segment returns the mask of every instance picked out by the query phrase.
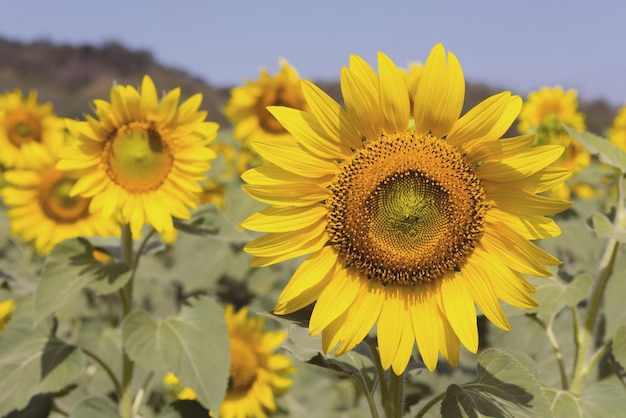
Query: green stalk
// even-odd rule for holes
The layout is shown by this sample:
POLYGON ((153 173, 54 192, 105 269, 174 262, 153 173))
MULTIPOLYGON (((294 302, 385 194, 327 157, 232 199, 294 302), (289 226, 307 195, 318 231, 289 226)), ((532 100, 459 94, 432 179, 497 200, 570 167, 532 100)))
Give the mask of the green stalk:
POLYGON ((397 376, 393 370, 389 374, 389 382, 391 402, 393 406, 393 415, 391 416, 388 415, 387 418, 402 418, 403 414, 404 406, 404 384, 405 376, 404 372, 397 376))
POLYGON ((366 338, 366 342, 369 347, 372 354, 373 361, 375 365, 380 386, 381 390, 381 396, 383 408, 387 417, 391 417, 390 413, 393 409, 392 401, 390 395, 389 387, 387 381, 386 374, 382 366, 381 360, 378 351, 376 343, 372 339, 366 338))
POLYGON ((554 353, 556 359, 560 374, 561 384, 563 390, 568 390, 568 381, 563 356, 561 351, 560 346, 552 329, 553 319, 554 321, 554 315, 550 318, 550 322, 548 325, 535 314, 528 314, 527 316, 537 323, 541 328, 545 331, 554 353))
MULTIPOLYGON (((132 418, 132 381, 134 368, 134 364, 122 348, 122 374, 121 395, 119 407, 120 416, 123 418, 132 418)), ((132 236, 129 224, 122 225, 122 250, 124 262, 131 268, 134 266, 133 260, 132 241, 132 236)), ((133 285, 134 277, 131 277, 123 288, 119 290, 122 302, 122 321, 126 318, 132 309, 133 285)), ((131 275, 134 276, 134 270, 131 275)))
MULTIPOLYGON (((572 381, 570 388, 572 393, 578 395, 582 392, 585 377, 591 372, 588 366, 587 361, 593 340, 593 334, 598 316, 602 299, 609 279, 612 275, 620 244, 615 238, 611 238, 608 242, 599 265, 598 270, 595 287, 592 293, 584 324, 578 335, 577 350, 572 381)), ((624 173, 620 173, 620 178, 618 184, 618 198, 616 212, 616 216, 614 224, 616 229, 622 229, 624 226, 624 183, 623 179, 624 173)))

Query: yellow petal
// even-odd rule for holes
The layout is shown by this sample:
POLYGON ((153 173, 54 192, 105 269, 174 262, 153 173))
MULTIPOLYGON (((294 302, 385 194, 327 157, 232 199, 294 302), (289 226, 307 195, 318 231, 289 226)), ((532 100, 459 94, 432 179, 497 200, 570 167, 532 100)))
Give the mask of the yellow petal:
POLYGON ((462 69, 457 59, 452 53, 448 53, 448 61, 446 65, 446 57, 443 45, 437 44, 430 53, 425 63, 418 85, 414 100, 414 110, 415 128, 418 133, 432 132, 433 135, 441 137, 448 133, 458 119, 462 108, 465 92, 465 83, 462 69))
POLYGON ((346 268, 340 268, 332 279, 327 285, 318 298, 310 319, 309 327, 311 335, 319 334, 326 326, 340 315, 346 311, 349 306, 353 303, 360 288, 360 277, 352 274, 347 274, 346 268))
POLYGON ((486 317, 494 324, 500 328, 506 330, 511 330, 510 325, 500 306, 498 299, 489 279, 480 275, 473 265, 471 256, 462 269, 461 275, 457 275, 457 280, 462 281, 466 287, 473 299, 486 317))
POLYGON ((331 246, 326 246, 321 250, 313 254, 301 263, 281 293, 277 306, 283 306, 291 300, 296 298, 302 293, 320 283, 333 268, 337 263, 337 255, 331 246))
POLYGON ((303 290, 299 292, 295 292, 286 288, 282 292, 274 309, 274 313, 280 315, 292 313, 307 306, 316 301, 327 286, 336 277, 337 266, 333 266, 324 276, 319 279, 317 277, 309 278, 315 282, 297 283, 296 287, 301 285, 303 290))
POLYGON ((320 157, 327 159, 343 159, 350 155, 350 149, 344 144, 335 140, 326 134, 315 116, 307 112, 282 106, 271 106, 266 109, 283 125, 283 127, 288 131, 306 148, 320 157))
POLYGON ((439 308, 434 297, 433 285, 429 284, 419 286, 415 287, 415 300, 411 307, 411 314, 413 330, 422 360, 426 366, 430 371, 434 370, 438 362, 439 344, 439 332, 440 328, 437 324, 441 321, 439 308))
POLYGON ((502 92, 486 99, 471 109, 455 123, 447 138, 450 145, 455 146, 460 146, 469 141, 476 139, 481 139, 488 135, 490 131, 496 128, 501 117, 506 111, 511 101, 511 92, 502 92))
POLYGON ((348 146, 356 149, 362 147, 361 140, 355 128, 350 121, 344 109, 328 95, 312 83, 303 79, 301 84, 303 93, 308 104, 317 118, 320 124, 329 135, 337 142, 341 142, 348 146))
POLYGON ((316 206, 294 207, 273 207, 267 208, 256 213, 249 217, 241 223, 241 226, 250 230, 262 232, 288 232, 307 227, 318 221, 328 213, 327 207, 320 205, 316 206))
POLYGON ((387 57, 384 53, 378 52, 378 65, 380 80, 379 96, 380 108, 382 112, 384 120, 384 129, 389 133, 406 131, 408 124, 410 108, 409 98, 404 76, 392 60, 387 57))
POLYGON ((458 275, 451 273, 445 275, 441 280, 441 303, 447 319, 456 334, 465 347, 470 351, 474 353, 478 350, 478 335, 476 313, 473 299, 462 280, 457 280, 458 275))
POLYGON ((299 184, 295 184, 263 186, 249 185, 243 185, 242 188, 246 193, 255 199, 268 204, 282 206, 312 206, 328 198, 329 193, 328 189, 323 188, 314 184, 299 184))
POLYGON ((378 345, 382 366, 385 370, 389 368, 395 359, 405 326, 403 322, 410 319, 404 316, 404 301, 402 297, 402 293, 399 287, 390 285, 386 287, 383 294, 384 300, 377 326, 378 338, 378 345))
POLYGON ((564 150, 562 146, 555 145, 553 146, 547 145, 545 146, 534 147, 522 152, 515 156, 497 161, 487 161, 475 170, 479 178, 501 183, 509 183, 522 177, 526 177, 536 173, 560 158, 564 150))
MULTIPOLYGON (((382 121, 380 105, 378 103, 378 93, 376 90, 367 88, 365 84, 366 80, 357 77, 351 69, 344 67, 341 72, 340 78, 342 94, 347 111, 351 121, 361 135, 367 138, 376 138, 381 134, 382 128, 382 121)), ((359 145, 359 149, 363 145, 359 145)))
POLYGON ((283 232, 269 233, 246 244, 243 249, 248 253, 258 257, 270 257, 285 254, 293 250, 301 248, 310 239, 320 236, 325 229, 327 224, 325 220, 321 220, 305 228, 293 231, 283 232))
POLYGON ((254 150, 264 159, 292 173, 302 176, 312 178, 318 178, 337 171, 338 166, 335 161, 323 159, 313 155, 305 150, 293 140, 286 140, 282 141, 274 140, 271 142, 262 142, 258 141, 251 143, 254 150))
POLYGON ((502 211, 496 208, 492 208, 486 212, 485 218, 486 228, 497 228, 497 225, 502 224, 508 225, 512 230, 524 238, 530 240, 550 238, 561 235, 561 231, 559 227, 553 219, 543 216, 536 216, 513 214, 502 211))

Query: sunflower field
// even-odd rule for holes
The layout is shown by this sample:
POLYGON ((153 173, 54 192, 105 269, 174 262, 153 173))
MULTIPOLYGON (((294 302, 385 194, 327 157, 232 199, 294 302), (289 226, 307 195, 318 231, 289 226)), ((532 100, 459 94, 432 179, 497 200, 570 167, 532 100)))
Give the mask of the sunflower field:
POLYGON ((402 67, 381 51, 373 64, 354 54, 339 71, 340 99, 300 76, 285 59, 275 75, 265 70, 232 90, 222 113, 233 127, 224 129, 204 107, 201 93, 182 98, 180 87, 164 91, 147 73, 138 86, 111 82, 109 94, 86 103, 81 119, 56 114, 53 103, 40 100, 36 91, 13 90, 0 93, 0 416, 71 418, 304 417, 613 417, 626 411, 626 279, 626 256, 621 246, 626 240, 626 105, 600 135, 590 133, 575 90, 550 85, 522 97, 507 91, 497 92, 466 110, 466 80, 457 56, 440 44, 420 53, 424 62, 402 67))

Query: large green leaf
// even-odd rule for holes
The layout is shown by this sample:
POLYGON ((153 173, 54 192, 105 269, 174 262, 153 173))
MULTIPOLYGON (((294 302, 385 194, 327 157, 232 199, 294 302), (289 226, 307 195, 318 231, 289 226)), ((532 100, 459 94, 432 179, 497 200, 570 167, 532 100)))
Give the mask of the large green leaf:
POLYGON ((87 285, 99 294, 105 294, 113 292, 119 289, 129 280, 131 275, 129 267, 123 263, 119 262, 100 263, 93 256, 94 247, 86 239, 80 238, 70 239, 57 244, 44 263, 41 280, 35 294, 35 322, 39 323, 64 305, 71 303, 76 300, 76 295, 80 293, 87 285))
POLYGON ((576 396, 566 391, 550 389, 546 389, 546 395, 550 401, 553 413, 555 418, 575 418, 598 417, 619 417, 623 415, 626 410, 626 390, 613 384, 605 382, 598 382, 585 388, 581 396, 576 396))
POLYGON ((592 276, 588 273, 583 273, 578 275, 568 284, 556 276, 547 279, 533 280, 534 283, 539 283, 536 287, 537 291, 535 296, 539 304, 538 307, 529 312, 550 314, 556 313, 564 307, 574 307, 580 302, 585 299, 590 292, 593 282, 592 276))
POLYGON ((547 400, 537 379, 519 362, 510 355, 502 351, 496 350, 487 350, 480 357, 478 363, 478 375, 474 381, 466 384, 449 386, 441 406, 441 413, 443 417, 541 417, 552 417, 547 400))
POLYGON ((85 367, 84 355, 77 347, 63 343, 54 337, 52 321, 44 321, 33 329, 32 312, 27 311, 17 313, 0 335, 0 416, 4 416, 13 409, 21 409, 25 407, 32 396, 38 394, 55 392, 64 388, 76 380, 85 367))
POLYGON ((117 406, 111 399, 104 397, 90 397, 79 402, 69 416, 69 418, 119 418, 117 406))
POLYGON ((601 162, 608 164, 618 169, 623 173, 626 173, 626 153, 621 149, 604 138, 589 132, 579 132, 566 125, 563 125, 566 130, 570 135, 573 138, 585 147, 590 153, 598 155, 601 162))
POLYGON ((147 369, 163 375, 169 371, 175 373, 183 385, 194 390, 200 403, 207 408, 216 410, 221 403, 227 388, 230 365, 230 357, 228 333, 223 312, 219 305, 210 298, 205 297, 191 300, 189 305, 184 306, 178 316, 159 320, 153 319, 148 312, 141 310, 133 311, 124 321, 122 325, 124 348, 131 359, 147 369))

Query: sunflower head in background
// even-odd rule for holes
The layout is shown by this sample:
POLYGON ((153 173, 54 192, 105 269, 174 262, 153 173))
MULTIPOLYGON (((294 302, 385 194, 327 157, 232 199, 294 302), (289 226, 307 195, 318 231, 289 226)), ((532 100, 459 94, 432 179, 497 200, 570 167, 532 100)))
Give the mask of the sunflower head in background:
POLYGON ((24 168, 30 165, 28 158, 23 154, 33 148, 38 149, 48 147, 53 149, 61 146, 64 140, 64 127, 63 120, 55 115, 53 111, 53 105, 49 103, 39 104, 36 91, 31 91, 25 98, 20 89, 0 95, 0 150, 0 164, 7 168, 24 168))
POLYGON ((609 141, 623 150, 626 151, 626 105, 625 105, 619 109, 617 114, 613 120, 609 128, 608 133, 608 139, 609 141))
MULTIPOLYGON (((584 132, 586 128, 584 114, 578 111, 577 94, 575 90, 564 91, 562 87, 544 87, 529 94, 528 99, 523 105, 519 118, 518 129, 519 133, 536 133, 536 139, 534 145, 540 145, 551 144, 564 146, 564 152, 554 165, 571 170, 574 175, 590 165, 591 157, 588 151, 565 131, 562 124, 566 124, 578 132, 584 132)), ((563 199, 568 199, 572 191, 585 190, 585 184, 575 183, 570 187, 564 183, 549 192, 550 196, 563 199)), ((586 197, 585 193, 580 197, 586 197)))
POLYGON ((30 147, 22 151, 22 155, 29 161, 29 169, 12 169, 5 172, 4 177, 7 184, 0 192, 7 209, 12 234, 21 238, 26 242, 33 242, 36 250, 42 255, 47 255, 57 243, 66 239, 82 236, 111 237, 119 234, 119 225, 110 218, 105 218, 99 213, 90 213, 89 208, 91 199, 72 195, 71 190, 76 183, 76 179, 69 177, 63 172, 55 168, 57 160, 55 151, 42 147, 30 147))
POLYGON ((506 91, 488 98, 461 117, 465 88, 464 74, 456 57, 437 44, 426 61, 415 92, 413 113, 404 74, 383 52, 378 54, 378 73, 357 55, 340 71, 344 108, 315 85, 305 81, 301 85, 310 110, 276 107, 268 109, 296 139, 285 143, 259 139, 253 145, 267 164, 243 173, 244 189, 252 197, 271 206, 245 219, 243 227, 267 234, 248 243, 244 249, 254 256, 252 266, 263 267, 308 254, 280 295, 274 313, 288 314, 315 302, 309 325, 311 335, 322 334, 323 351, 340 355, 354 348, 376 326, 382 366, 399 374, 405 370, 416 342, 426 368, 434 370, 440 353, 454 366, 458 364, 461 344, 474 353, 478 347, 476 304, 490 321, 506 331, 511 327, 498 301, 522 308, 535 308, 534 289, 521 274, 548 277, 553 274, 546 267, 561 263, 531 242, 560 235, 560 229, 548 215, 568 209, 570 202, 538 195, 561 184, 571 174, 567 169, 550 167, 563 154, 563 145, 534 145, 535 134, 501 139, 522 109, 522 99, 506 91))
MULTIPOLYGON (((288 376, 295 372, 290 359, 283 355, 274 352, 286 337, 286 332, 264 331, 264 318, 249 316, 247 306, 235 312, 234 306, 230 304, 225 307, 225 317, 229 333, 231 362, 229 385, 225 397, 220 407, 218 416, 222 418, 249 418, 264 417, 278 409, 274 397, 285 392, 292 386, 292 379, 288 376)), ((196 400, 196 395, 192 389, 181 385, 177 377, 173 373, 169 373, 164 377, 164 382, 176 388, 178 399, 196 400)))
POLYGON ((258 156, 250 146, 251 142, 258 140, 271 140, 280 141, 291 140, 292 136, 276 118, 267 110, 267 106, 284 106, 301 110, 308 110, 300 84, 300 79, 296 71, 284 58, 280 63, 281 69, 276 75, 270 75, 265 69, 261 69, 260 77, 256 80, 247 80, 245 85, 232 89, 230 98, 225 109, 225 114, 234 127, 233 138, 242 141, 241 148, 237 161, 237 171, 241 173, 251 167, 258 166, 260 162, 258 156))
POLYGON ((115 85, 110 89, 110 101, 94 100, 96 117, 87 116, 85 121, 67 120, 67 128, 78 140, 64 150, 57 168, 69 172, 78 179, 69 194, 91 199, 89 209, 93 212, 101 212, 106 219, 114 217, 124 224, 130 224, 133 236, 138 237, 144 224, 149 224, 159 233, 167 235, 174 229, 172 217, 190 219, 190 209, 195 209, 202 188, 199 183, 205 179, 215 153, 209 146, 217 134, 218 124, 205 121, 208 112, 199 110, 202 98, 198 93, 179 104, 181 92, 179 88, 172 90, 160 101, 155 86, 150 77, 144 76, 140 91, 131 86, 115 85))

